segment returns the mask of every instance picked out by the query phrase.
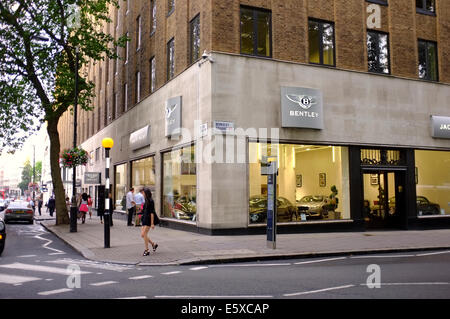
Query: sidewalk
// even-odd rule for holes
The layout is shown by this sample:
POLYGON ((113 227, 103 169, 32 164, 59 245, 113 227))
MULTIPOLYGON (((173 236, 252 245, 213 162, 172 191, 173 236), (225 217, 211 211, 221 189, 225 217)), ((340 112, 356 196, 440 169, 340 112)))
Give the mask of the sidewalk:
POLYGON ((93 215, 91 220, 88 216, 84 225, 78 221, 77 233, 70 233, 68 224, 56 226, 54 220, 46 220, 38 221, 46 228, 90 260, 146 266, 155 265, 170 265, 235 262, 302 257, 311 257, 334 256, 346 254, 360 254, 438 249, 450 249, 450 229, 415 231, 384 231, 350 232, 291 234, 277 234, 277 249, 267 249, 266 235, 243 235, 215 236, 205 235, 156 226, 154 230, 150 230, 149 237, 160 245, 156 253, 151 252, 150 256, 142 256, 144 244, 140 234, 140 227, 127 227, 125 221, 115 219, 110 234, 110 248, 104 248, 104 225, 100 223, 99 218, 93 215))

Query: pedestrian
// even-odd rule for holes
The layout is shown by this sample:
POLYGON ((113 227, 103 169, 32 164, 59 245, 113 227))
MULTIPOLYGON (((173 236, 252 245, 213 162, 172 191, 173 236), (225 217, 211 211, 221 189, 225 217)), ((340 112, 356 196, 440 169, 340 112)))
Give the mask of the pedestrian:
POLYGON ((87 214, 89 210, 88 205, 88 197, 87 193, 83 193, 81 196, 81 202, 79 208, 79 210, 81 214, 82 224, 84 224, 85 223, 86 215, 87 214))
POLYGON ((41 215, 41 211, 43 204, 43 200, 41 195, 38 199, 38 210, 40 217, 41 215))
POLYGON ((134 189, 132 186, 126 196, 126 207, 128 214, 128 219, 127 226, 133 226, 132 219, 135 212, 135 203, 134 194, 134 189))
POLYGON ((68 198, 70 197, 66 197, 65 200, 66 205, 69 216, 70 218, 71 203, 70 199, 68 198))
POLYGON ((33 210, 33 214, 35 211, 35 201, 32 199, 30 199, 29 204, 30 208, 33 210))
POLYGON ((93 202, 90 195, 88 195, 88 205, 90 220, 92 216, 92 206, 93 202))
POLYGON ((143 188, 139 190, 139 191, 135 196, 136 211, 135 224, 136 227, 140 226, 141 222, 142 213, 144 202, 145 204, 144 190, 143 188))
POLYGON ((101 225, 102 223, 103 225, 103 217, 105 216, 104 212, 105 214, 105 209, 97 209, 97 214, 100 218, 101 225))
POLYGON ((141 236, 144 240, 145 249, 143 255, 144 256, 148 256, 150 253, 148 244, 151 243, 154 253, 158 247, 158 244, 154 242, 148 237, 148 233, 150 229, 154 229, 155 225, 159 224, 159 219, 156 213, 155 208, 154 202, 152 198, 152 194, 149 188, 145 188, 144 191, 145 200, 142 217, 141 221, 142 223, 141 232, 141 236))
POLYGON ((51 217, 53 217, 53 214, 55 210, 56 204, 53 194, 48 201, 47 206, 51 217))

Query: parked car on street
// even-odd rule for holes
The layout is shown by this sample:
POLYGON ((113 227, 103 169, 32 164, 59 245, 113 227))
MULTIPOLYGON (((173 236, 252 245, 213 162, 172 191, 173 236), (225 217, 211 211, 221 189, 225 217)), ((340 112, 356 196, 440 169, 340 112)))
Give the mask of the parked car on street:
POLYGON ((4 222, 0 217, 0 255, 1 255, 4 249, 6 237, 6 227, 4 222))
MULTIPOLYGON (((262 223, 266 222, 267 218, 267 197, 261 196, 255 195, 257 196, 251 196, 249 200, 250 218, 250 223, 262 223)), ((290 201, 283 197, 277 197, 277 221, 282 222, 287 222, 292 221, 293 216, 296 212, 296 208, 290 201)))
POLYGON ((297 205, 298 213, 301 214, 303 213, 306 214, 306 217, 311 219, 313 218, 322 219, 328 217, 328 210, 325 208, 328 204, 326 196, 322 195, 308 195, 303 197, 297 201, 297 205))
POLYGON ((34 212, 28 202, 20 201, 16 201, 10 203, 5 211, 4 216, 4 222, 7 223, 11 221, 27 221, 31 224, 33 224, 34 220, 34 212))

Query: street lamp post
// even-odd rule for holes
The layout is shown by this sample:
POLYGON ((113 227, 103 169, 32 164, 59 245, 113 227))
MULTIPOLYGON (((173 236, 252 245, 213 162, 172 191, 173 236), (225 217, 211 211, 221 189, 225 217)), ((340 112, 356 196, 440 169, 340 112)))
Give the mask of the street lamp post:
POLYGON ((105 157, 106 161, 105 170, 105 200, 104 223, 104 248, 110 248, 110 204, 109 196, 110 190, 110 182, 109 175, 110 161, 110 157, 109 150, 113 147, 114 143, 113 138, 104 138, 102 141, 102 145, 105 149, 105 157))
MULTIPOLYGON (((77 232, 77 214, 78 212, 76 194, 76 166, 73 166, 72 183, 72 199, 70 211, 70 232, 77 232)), ((74 111, 74 123, 73 144, 73 148, 76 148, 77 144, 77 115, 78 93, 78 69, 79 51, 77 46, 75 54, 76 55, 75 60, 75 88, 74 111)))

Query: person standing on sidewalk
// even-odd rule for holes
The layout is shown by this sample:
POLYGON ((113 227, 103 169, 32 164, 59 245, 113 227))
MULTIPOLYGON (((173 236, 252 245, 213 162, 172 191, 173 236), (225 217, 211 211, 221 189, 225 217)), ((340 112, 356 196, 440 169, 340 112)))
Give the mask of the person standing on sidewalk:
POLYGON ((126 196, 126 207, 128 214, 128 219, 127 226, 133 226, 132 219, 135 212, 135 203, 134 194, 134 189, 132 186, 126 196))
POLYGON ((86 215, 87 214, 89 210, 88 205, 88 197, 87 193, 83 193, 81 196, 81 202, 79 208, 79 210, 81 214, 82 224, 84 224, 85 223, 86 215))
POLYGON ((56 204, 53 194, 48 201, 47 206, 48 209, 51 217, 53 217, 53 215, 56 205, 56 204))
POLYGON ((41 215, 41 210, 43 205, 42 194, 38 199, 38 210, 40 217, 41 215))
POLYGON ((88 195, 88 205, 90 220, 92 217, 92 206, 93 202, 91 197, 92 196, 88 195))
POLYGON ((140 226, 141 222, 142 213, 143 207, 144 202, 145 204, 144 193, 144 189, 140 189, 138 193, 134 196, 136 205, 136 210, 135 225, 136 227, 140 226))
POLYGON ((144 188, 144 194, 145 200, 141 222, 142 222, 141 235, 144 240, 145 249, 143 255, 143 256, 147 256, 150 254, 149 249, 149 243, 151 243, 154 253, 158 247, 158 244, 154 242, 148 237, 148 233, 150 228, 154 229, 155 225, 159 224, 159 219, 156 214, 154 202, 152 198, 152 194, 149 188, 144 188))

